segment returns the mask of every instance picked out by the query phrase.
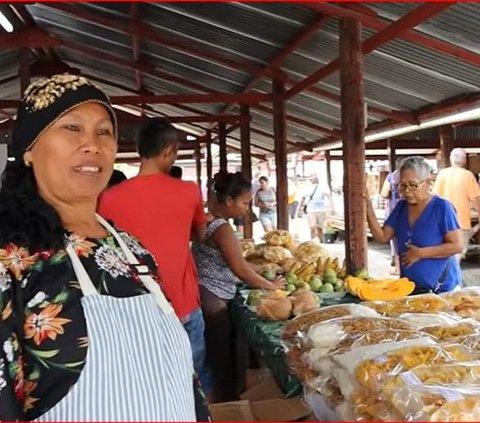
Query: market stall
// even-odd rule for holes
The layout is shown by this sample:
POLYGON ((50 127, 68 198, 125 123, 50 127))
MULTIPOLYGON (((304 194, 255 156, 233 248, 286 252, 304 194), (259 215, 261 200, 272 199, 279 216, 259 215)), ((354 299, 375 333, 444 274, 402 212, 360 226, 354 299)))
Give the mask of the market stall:
POLYGON ((467 288, 443 294, 410 295, 415 285, 404 278, 396 279, 372 280, 365 271, 353 276, 347 275, 337 261, 310 243, 294 245, 287 234, 279 231, 267 236, 265 245, 244 245, 244 254, 266 278, 283 272, 287 283, 285 289, 269 292, 241 289, 232 306, 232 312, 245 348, 251 348, 262 363, 268 367, 286 396, 302 395, 320 421, 478 421, 480 415, 480 288, 467 288))

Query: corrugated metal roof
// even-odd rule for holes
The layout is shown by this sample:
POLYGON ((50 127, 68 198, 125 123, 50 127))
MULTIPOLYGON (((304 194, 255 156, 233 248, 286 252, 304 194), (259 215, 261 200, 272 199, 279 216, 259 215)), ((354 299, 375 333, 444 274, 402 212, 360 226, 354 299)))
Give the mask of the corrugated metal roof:
MULTIPOLYGON (((136 5, 139 20, 174 42, 244 64, 241 69, 235 69, 212 58, 198 57, 172 45, 162 45, 146 38, 139 38, 139 60, 175 77, 164 78, 146 73, 142 74, 144 88, 155 94, 217 92, 240 93, 253 77, 245 66, 260 68, 268 63, 320 16, 300 3, 155 3, 141 2, 136 5)), ((480 91, 480 68, 463 60, 396 38, 368 55, 364 61, 364 90, 367 104, 384 110, 413 111, 458 95, 480 91)), ((110 26, 89 21, 66 12, 55 10, 51 4, 36 2, 26 6, 37 24, 52 34, 80 45, 133 62, 132 36, 124 33, 115 25, 110 26)), ((480 17, 480 3, 457 3, 419 26, 415 30, 480 54, 478 24, 480 17)), ((338 56, 338 19, 332 16, 311 38, 285 59, 282 68, 292 80, 301 80, 338 56)), ((124 95, 136 90, 136 71, 126 66, 112 65, 106 60, 60 46, 54 50, 62 60, 90 75, 112 82, 116 86, 105 84, 110 95, 124 95)), ((311 92, 303 92, 287 102, 287 115, 329 129, 341 129, 340 103, 311 92)), ((70 3, 73 7, 127 25, 132 20, 130 3, 70 3)), ((192 115, 192 110, 215 115, 225 109, 223 104, 193 104, 186 107, 171 105, 152 105, 152 109, 169 116, 192 115)), ((420 3, 367 3, 367 7, 377 11, 380 18, 392 21, 415 9, 420 3)), ((315 141, 327 136, 310 125, 304 126, 290 122, 286 130, 291 141, 315 141)), ((18 53, 14 50, 0 51, 0 80, 17 72, 18 53)), ((272 117, 251 106, 252 127, 264 132, 273 133, 272 117)), ((338 70, 315 85, 337 96, 341 95, 338 70)), ((2 98, 19 98, 19 82, 2 84, 2 98)), ((252 141, 273 151, 273 139, 252 132, 252 141)), ((270 78, 264 78, 252 91, 271 92, 270 78)), ((0 8, 21 27, 20 21, 4 3, 0 8)), ((368 112, 368 124, 384 120, 383 116, 368 112)), ((184 124, 185 128, 200 132, 206 124, 184 124)), ((375 31, 363 27, 364 40, 374 35, 375 31)), ((46 59, 46 52, 36 51, 37 59, 46 59)), ((233 132, 231 142, 238 135, 233 132)))

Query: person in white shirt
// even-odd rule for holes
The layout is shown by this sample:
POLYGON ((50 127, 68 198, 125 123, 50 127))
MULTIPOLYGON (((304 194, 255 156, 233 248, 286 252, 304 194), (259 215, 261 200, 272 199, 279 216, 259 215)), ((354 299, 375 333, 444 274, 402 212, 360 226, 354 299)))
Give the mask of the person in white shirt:
POLYGON ((323 242, 323 226, 328 214, 333 213, 333 204, 330 190, 326 184, 320 184, 318 177, 315 175, 310 178, 310 185, 306 190, 300 202, 298 210, 298 216, 301 217, 306 213, 311 233, 311 239, 313 240, 318 236, 319 242, 323 242))

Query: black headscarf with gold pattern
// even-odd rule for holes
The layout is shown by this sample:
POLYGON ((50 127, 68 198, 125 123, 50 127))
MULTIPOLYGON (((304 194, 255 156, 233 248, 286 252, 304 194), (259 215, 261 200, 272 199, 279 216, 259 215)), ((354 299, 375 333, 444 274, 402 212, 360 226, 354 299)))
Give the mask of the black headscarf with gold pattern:
POLYGON ((18 160, 22 160, 23 154, 33 146, 38 139, 54 122, 74 108, 85 103, 95 102, 103 105, 109 113, 114 127, 114 134, 118 135, 116 116, 109 99, 105 93, 84 77, 70 74, 59 74, 51 77, 35 81, 25 91, 20 105, 17 112, 17 116, 14 128, 12 144, 10 148, 11 153, 18 160))

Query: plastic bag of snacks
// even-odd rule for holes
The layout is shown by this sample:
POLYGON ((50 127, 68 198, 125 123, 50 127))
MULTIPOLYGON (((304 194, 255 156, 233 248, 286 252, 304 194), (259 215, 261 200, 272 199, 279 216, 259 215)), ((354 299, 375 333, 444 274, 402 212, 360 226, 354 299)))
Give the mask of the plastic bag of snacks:
POLYGON ((461 320, 459 317, 444 313, 440 312, 435 314, 431 313, 405 313, 398 316, 399 319, 405 320, 413 324, 420 329, 424 327, 433 326, 450 326, 456 324, 461 320))
POLYGON ((454 312, 459 316, 463 318, 471 318, 480 319, 480 287, 469 287, 456 291, 440 294, 442 298, 449 302, 454 312))
POLYGON ((451 306, 449 302, 438 295, 434 294, 423 294, 421 295, 416 295, 403 298, 399 300, 391 301, 381 301, 363 302, 364 305, 372 308, 380 314, 385 316, 396 317, 405 313, 436 313, 442 311, 447 311, 451 310, 451 306))
POLYGON ((451 345, 437 345, 431 344, 415 345, 402 348, 400 347, 362 361, 355 367, 354 376, 357 383, 366 388, 372 391, 378 391, 383 383, 384 379, 388 376, 397 374, 414 368, 423 365, 434 365, 448 363, 470 361, 474 359, 473 355, 465 346, 457 344, 451 345))
POLYGON ((379 317, 378 313, 369 308, 359 304, 346 304, 342 305, 336 305, 323 307, 319 310, 303 314, 288 322, 284 329, 283 335, 284 341, 294 341, 297 336, 302 337, 304 332, 308 330, 312 326, 317 323, 340 317, 349 316, 379 317))
POLYGON ((321 257, 328 257, 328 252, 318 244, 312 241, 308 241, 300 244, 296 247, 293 253, 296 258, 302 260, 310 261, 317 260, 321 257))
POLYGON ((283 247, 277 246, 266 246, 263 255, 265 259, 269 262, 274 263, 280 263, 292 257, 291 251, 283 247))
POLYGON ((271 246, 279 246, 287 248, 291 246, 294 240, 292 235, 288 231, 284 230, 276 230, 268 232, 264 235, 264 239, 267 244, 271 246))
POLYGON ((394 391, 388 401, 391 406, 400 416, 399 420, 410 421, 455 422, 478 422, 480 418, 480 385, 452 385, 448 386, 436 385, 411 384, 402 386, 394 391))
POLYGON ((471 335, 478 334, 480 330, 480 324, 476 320, 470 319, 465 319, 453 324, 446 326, 441 325, 435 326, 429 326, 421 328, 422 331, 434 336, 437 340, 442 341, 447 341, 455 339, 459 337, 467 336, 471 335))

